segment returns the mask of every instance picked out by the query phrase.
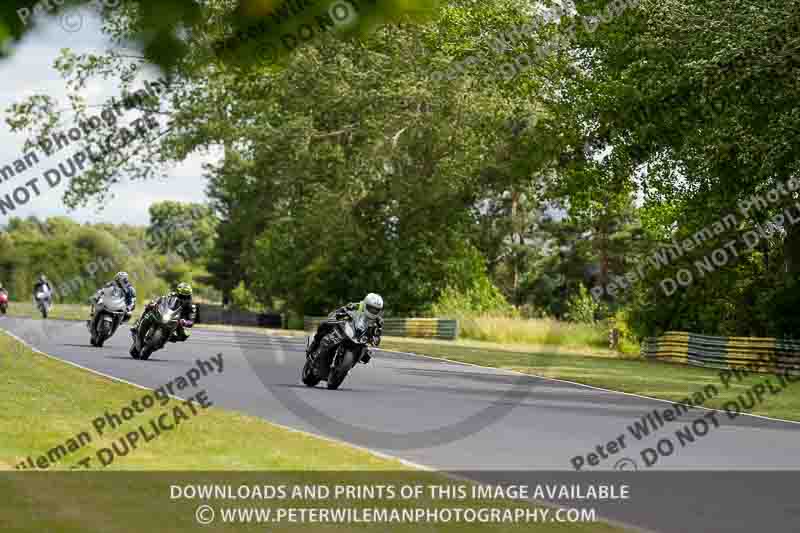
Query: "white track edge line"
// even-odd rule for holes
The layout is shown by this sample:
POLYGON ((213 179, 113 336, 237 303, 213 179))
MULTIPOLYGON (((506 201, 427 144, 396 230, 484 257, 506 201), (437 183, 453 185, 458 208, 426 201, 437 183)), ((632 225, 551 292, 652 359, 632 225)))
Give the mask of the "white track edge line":
MULTIPOLYGON (((569 384, 590 389, 655 401, 692 408, 702 409, 719 413, 724 411, 699 405, 692 405, 670 400, 633 393, 605 388, 567 380, 507 369, 485 366, 473 363, 454 360, 424 354, 377 348, 380 351, 436 360, 454 364, 470 366, 497 372, 537 378, 550 381, 569 384)), ((737 416, 745 416, 763 420, 800 425, 800 421, 790 420, 744 412, 740 412, 737 416)), ((301 339, 301 336, 280 336, 264 335, 254 331, 253 333, 267 337, 286 339, 301 339)), ((763 373, 764 378, 775 374, 763 373)), ((205 331, 212 331, 211 328, 205 331)), ((246 332, 248 330, 240 330, 246 332)))
MULTIPOLYGON (((490 367, 471 363, 447 359, 439 357, 416 353, 388 350, 381 350, 390 353, 396 353, 441 361, 450 363, 470 366, 478 368, 490 370, 523 376, 534 377, 545 380, 574 385, 590 389, 661 402, 673 405, 681 405, 686 407, 702 409, 722 413, 720 410, 699 405, 691 405, 665 399, 599 387, 582 383, 530 373, 526 373, 508 369, 494 367, 490 367)), ((746 416, 776 422, 791 423, 789 424, 800 425, 800 421, 790 420, 742 412, 737 416, 746 416)), ((775 374, 763 373, 764 378, 775 374)))

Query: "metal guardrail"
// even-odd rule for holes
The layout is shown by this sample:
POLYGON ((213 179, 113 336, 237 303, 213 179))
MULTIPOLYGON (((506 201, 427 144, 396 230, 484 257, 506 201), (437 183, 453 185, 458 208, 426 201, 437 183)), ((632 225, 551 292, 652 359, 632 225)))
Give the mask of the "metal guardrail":
MULTIPOLYGON (((432 338, 446 340, 453 340, 457 338, 458 334, 458 321, 454 319, 424 318, 385 318, 384 322, 383 335, 390 336, 432 338)), ((311 332, 316 331, 319 323, 327 317, 307 317, 304 317, 304 330, 311 332)))
POLYGON ((796 371, 800 372, 800 341, 771 338, 741 337, 722 337, 702 335, 683 332, 668 332, 661 336, 645 338, 642 344, 641 353, 644 357, 718 369, 740 367, 745 367, 756 372, 796 371))

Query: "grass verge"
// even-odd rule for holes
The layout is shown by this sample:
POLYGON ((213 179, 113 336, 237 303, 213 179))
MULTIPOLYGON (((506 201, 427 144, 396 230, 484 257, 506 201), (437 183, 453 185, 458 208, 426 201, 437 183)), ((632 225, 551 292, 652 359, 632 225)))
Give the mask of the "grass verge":
MULTIPOLYGON (((429 355, 449 360, 469 363, 576 382, 603 388, 675 401, 681 401, 695 393, 702 392, 706 386, 713 385, 719 392, 715 395, 707 394, 702 406, 720 409, 729 401, 736 401, 741 394, 749 404, 748 390, 768 379, 779 389, 778 379, 772 375, 751 373, 738 379, 734 376, 723 383, 719 370, 715 370, 636 358, 622 358, 597 354, 593 357, 580 356, 561 349, 557 351, 547 347, 529 350, 506 347, 500 349, 483 346, 473 347, 451 343, 392 338, 381 344, 382 348, 429 355)), ((775 394, 768 393, 751 409, 740 409, 743 412, 789 420, 800 421, 800 380, 787 386, 775 394)))
MULTIPOLYGON (((91 306, 80 304, 63 304, 55 303, 48 317, 55 319, 74 320, 87 320, 91 306)), ((37 319, 41 319, 41 315, 38 309, 32 301, 22 302, 13 301, 9 303, 7 315, 14 317, 24 317, 37 319)))
MULTIPOLYGON (((108 411, 116 413, 144 395, 145 390, 105 378, 39 354, 0 331, 0 363, 7 378, 0 382, 0 395, 7 400, 0 414, 4 434, 0 444, 0 469, 11 470, 28 456, 36 458, 85 431, 95 438, 54 462, 47 476, 28 473, 0 480, 0 531, 118 532, 159 531, 197 531, 195 512, 201 501, 170 497, 172 485, 216 483, 236 487, 243 483, 251 487, 321 484, 410 484, 465 485, 434 473, 413 470, 396 461, 379 457, 366 451, 275 426, 263 420, 213 407, 199 409, 196 415, 115 460, 103 470, 126 470, 127 475, 58 472, 112 444, 141 423, 184 403, 177 400, 155 406, 102 436, 93 429, 92 420, 108 411), (156 470, 174 471, 169 475, 147 472, 156 470), (326 479, 319 471, 337 471, 326 479), (262 474, 241 471, 274 471, 262 474)), ((347 504, 356 509, 377 507, 395 509, 410 507, 437 508, 492 507, 502 510, 532 507, 527 503, 469 498, 460 501, 433 499, 425 496, 408 500, 354 499, 347 504)), ((530 530, 531 524, 482 524, 451 522, 436 524, 391 524, 391 530, 401 532, 422 531, 461 532, 530 530)), ((315 500, 303 497, 278 500, 209 501, 241 508, 270 508, 275 513, 285 507, 337 509, 346 503, 326 497, 315 500)), ((273 523, 269 531, 369 530, 386 531, 387 523, 365 523, 322 526, 316 523, 273 523)), ((579 533, 624 531, 603 522, 545 523, 536 526, 539 531, 579 533)), ((214 523, 213 530, 240 531, 245 528, 263 531, 264 525, 252 519, 247 523, 214 523)))
POLYGON ((465 339, 503 344, 548 345, 584 350, 603 349, 608 346, 608 330, 599 324, 587 324, 566 322, 550 319, 529 319, 505 317, 481 316, 461 318, 459 322, 460 336, 465 339))
MULTIPOLYGON (((157 404, 99 437, 91 422, 107 412, 118 413, 134 400, 140 400, 146 391, 108 379, 36 353, 6 334, 0 331, 0 351, 5 379, 0 382, 0 396, 5 399, 4 409, 0 410, 0 425, 3 429, 3 437, 0 441, 0 468, 9 470, 29 456, 34 458, 86 430, 93 440, 68 455, 47 470, 66 470, 87 456, 94 457, 99 449, 109 447, 127 432, 136 430, 138 426, 184 403, 173 399, 163 406, 157 404)), ((257 418, 212 407, 207 409, 198 409, 198 413, 123 457, 118 458, 103 470, 253 470, 290 469, 309 470, 328 469, 337 470, 406 469, 398 462, 385 460, 364 451, 280 428, 257 418)), ((164 383, 178 376, 164 375, 164 383)), ((198 390, 187 389, 186 398, 198 390)))

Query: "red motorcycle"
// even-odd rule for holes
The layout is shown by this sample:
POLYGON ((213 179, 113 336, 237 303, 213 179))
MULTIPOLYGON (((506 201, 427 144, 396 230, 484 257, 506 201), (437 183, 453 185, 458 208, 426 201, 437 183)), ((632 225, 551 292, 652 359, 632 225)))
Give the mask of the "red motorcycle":
POLYGON ((8 295, 4 291, 0 291, 0 313, 5 314, 6 314, 8 305, 8 295))

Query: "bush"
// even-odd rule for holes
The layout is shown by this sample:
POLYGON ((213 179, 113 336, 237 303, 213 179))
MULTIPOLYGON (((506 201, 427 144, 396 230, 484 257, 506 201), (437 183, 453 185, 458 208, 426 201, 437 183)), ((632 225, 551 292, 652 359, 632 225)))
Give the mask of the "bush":
POLYGON ((441 294, 437 302, 431 306, 431 311, 434 316, 455 318, 478 315, 508 316, 517 314, 513 307, 509 305, 505 298, 498 288, 491 283, 488 278, 484 277, 476 282, 474 286, 463 292, 448 286, 441 294))
POLYGON ((263 311, 263 307, 255 296, 245 287, 244 282, 240 282, 237 286, 231 293, 231 303, 233 307, 245 310, 259 312, 263 311))
POLYGON ((508 344, 535 344, 572 347, 587 347, 608 348, 607 330, 596 324, 585 324, 571 323, 550 319, 528 319, 493 316, 474 316, 461 318, 459 323, 460 337, 475 340, 508 344))
POLYGON ((601 308, 601 306, 591 295, 584 285, 580 284, 578 293, 571 296, 567 303, 567 310, 565 317, 568 321, 589 324, 595 324, 597 315, 601 308))
POLYGON ((609 331, 615 328, 619 331, 619 340, 618 351, 624 354, 633 355, 640 355, 640 344, 639 340, 632 329, 629 322, 629 312, 625 309, 618 309, 614 315, 609 318, 608 323, 608 327, 609 331))

